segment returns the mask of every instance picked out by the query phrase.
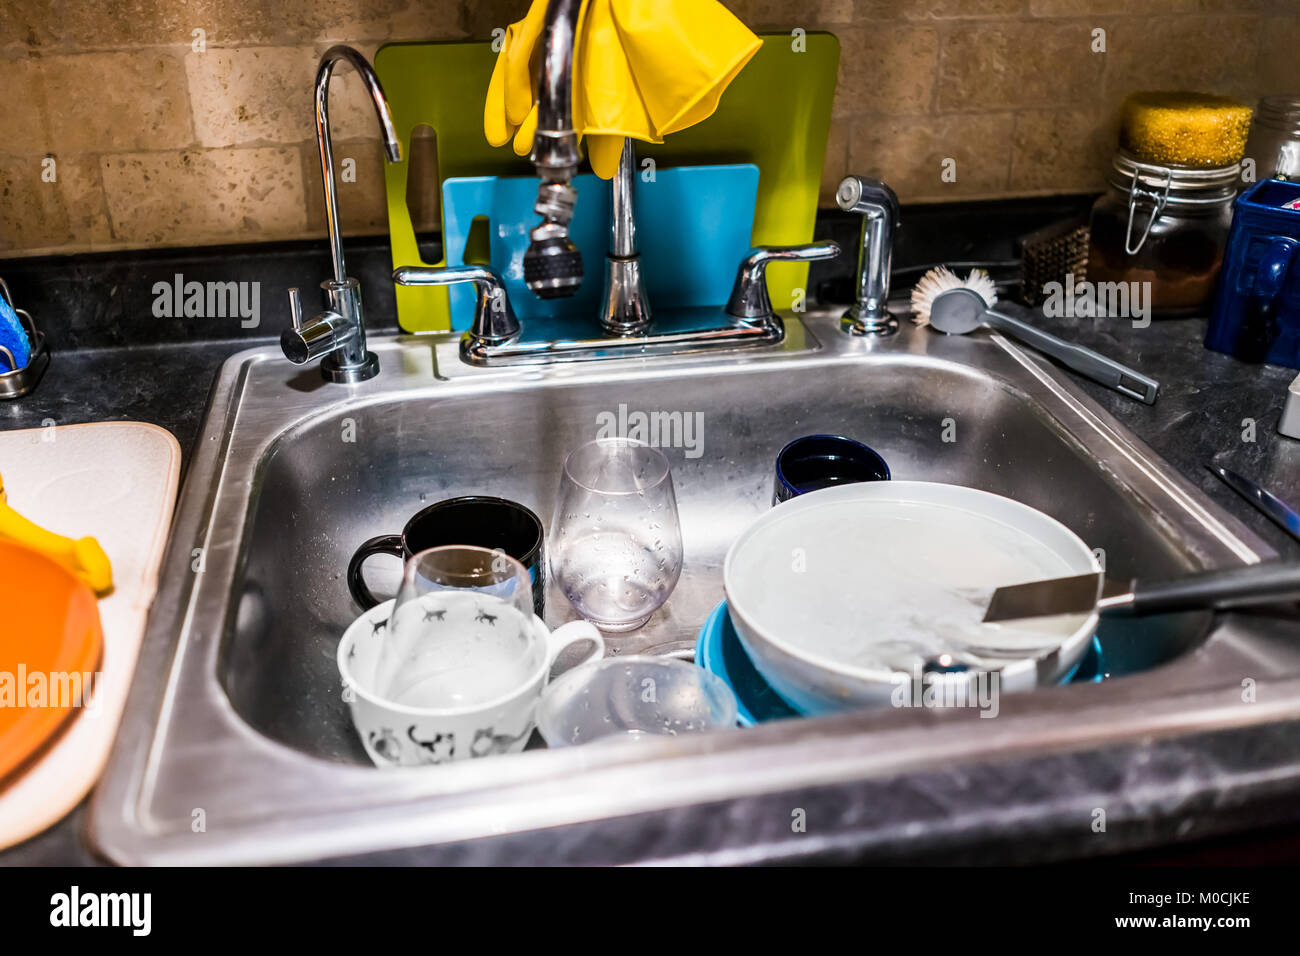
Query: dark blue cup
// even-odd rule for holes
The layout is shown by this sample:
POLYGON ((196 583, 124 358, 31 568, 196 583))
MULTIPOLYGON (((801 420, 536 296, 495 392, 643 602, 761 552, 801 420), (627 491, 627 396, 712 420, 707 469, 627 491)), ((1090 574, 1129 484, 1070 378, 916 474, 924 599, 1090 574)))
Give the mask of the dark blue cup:
POLYGON ((785 446, 777 456, 773 500, 774 505, 798 495, 842 484, 888 480, 891 476, 888 466, 882 457, 868 446, 846 437, 834 435, 811 435, 796 439, 785 446))

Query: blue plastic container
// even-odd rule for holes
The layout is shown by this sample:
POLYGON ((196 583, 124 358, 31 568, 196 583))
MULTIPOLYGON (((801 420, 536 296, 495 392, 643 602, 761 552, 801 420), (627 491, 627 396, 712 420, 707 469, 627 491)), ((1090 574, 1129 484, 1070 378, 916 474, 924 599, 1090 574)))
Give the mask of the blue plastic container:
POLYGON ((1215 305, 1205 341, 1206 347, 1251 362, 1265 362, 1300 369, 1300 209, 1284 208, 1292 202, 1300 203, 1300 183, 1266 179, 1250 189, 1235 201, 1234 216, 1220 276, 1215 305))

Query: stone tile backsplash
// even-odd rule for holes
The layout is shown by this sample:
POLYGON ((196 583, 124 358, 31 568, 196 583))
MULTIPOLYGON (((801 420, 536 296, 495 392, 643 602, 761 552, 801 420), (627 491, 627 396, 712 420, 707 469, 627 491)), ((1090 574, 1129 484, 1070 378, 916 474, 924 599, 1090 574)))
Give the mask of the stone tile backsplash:
MULTIPOLYGON (((272 240, 324 235, 324 222, 312 114, 312 80, 317 56, 330 42, 347 41, 371 57, 382 42, 480 38, 522 15, 528 0, 2 0, 0 18, 0 257, 272 240)), ((831 30, 842 39, 841 73, 823 181, 823 202, 830 202, 836 182, 848 171, 885 178, 907 203, 1098 190, 1115 135, 1117 105, 1134 88, 1192 88, 1255 100, 1262 93, 1300 93, 1300 0, 727 0, 727 5, 756 31, 831 30)), ((381 156, 370 110, 358 83, 342 71, 332 87, 337 155, 355 160, 357 182, 340 184, 344 227, 349 233, 378 234, 387 230, 381 156)))

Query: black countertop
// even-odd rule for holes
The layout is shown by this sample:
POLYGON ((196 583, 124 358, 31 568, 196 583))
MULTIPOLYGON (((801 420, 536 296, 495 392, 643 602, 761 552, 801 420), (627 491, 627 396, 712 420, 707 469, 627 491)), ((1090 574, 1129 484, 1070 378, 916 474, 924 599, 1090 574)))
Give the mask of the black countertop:
POLYGON ((1287 502, 1300 505, 1300 441, 1278 434, 1277 427, 1289 385, 1300 372, 1278 366, 1249 364, 1203 347, 1206 319, 1154 321, 1147 328, 1134 328, 1129 322, 1111 319, 1053 319, 1039 316, 1038 326, 1092 348, 1160 380, 1158 403, 1149 407, 1068 372, 1091 397, 1158 452, 1218 504, 1238 518, 1287 559, 1300 559, 1300 545, 1206 470, 1207 463, 1222 465, 1255 480, 1287 502))
MULTIPOLYGON (((1246 363, 1203 349, 1204 319, 1156 321, 1144 329, 1113 319, 1040 319, 1040 324, 1146 372, 1162 382, 1158 404, 1146 406, 1086 381, 1083 390, 1285 557, 1300 558, 1300 546, 1206 471, 1206 462, 1218 462, 1256 479, 1288 501, 1300 502, 1300 442, 1280 436, 1275 430, 1287 388, 1296 371, 1246 363)), ((59 424, 108 420, 137 420, 160 424, 178 437, 186 465, 203 417, 207 394, 223 360, 240 349, 275 341, 264 334, 213 340, 165 341, 147 345, 108 345, 92 331, 73 332, 77 320, 64 317, 47 327, 55 346, 52 364, 35 393, 18 401, 0 402, 0 430, 37 427, 51 420, 59 424), (60 349, 58 330, 89 348, 60 349)), ((81 839, 86 810, 85 802, 48 831, 0 854, 0 865, 91 864, 98 862, 81 839)), ((377 276, 386 271, 385 248, 372 242, 348 257, 377 276)), ((280 261, 279 285, 295 284, 294 272, 319 271, 320 255, 305 252, 289 269, 280 261)), ((29 272, 14 286, 21 305, 24 291, 49 288, 38 284, 42 269, 24 263, 29 272)), ((938 250, 942 258, 973 258, 970 248, 938 250)), ((264 253, 256 257, 258 270, 271 268, 264 253)), ((155 267, 161 274, 174 265, 161 259, 155 267)), ((93 300, 97 283, 83 294, 93 300)), ((114 262, 102 268, 129 268, 114 262)), ((128 269, 135 277, 138 261, 128 269)))
MULTIPOLYGON (((202 420, 207 396, 221 364, 230 354, 258 343, 246 340, 204 344, 200 347, 174 344, 56 352, 46 373, 34 393, 19 400, 0 402, 0 430, 39 427, 51 420, 60 425, 110 420, 146 421, 169 429, 181 445, 183 469, 188 463, 202 420)), ((85 865, 97 863, 82 837, 87 801, 83 800, 73 812, 49 830, 0 853, 0 866, 43 865, 85 865)))

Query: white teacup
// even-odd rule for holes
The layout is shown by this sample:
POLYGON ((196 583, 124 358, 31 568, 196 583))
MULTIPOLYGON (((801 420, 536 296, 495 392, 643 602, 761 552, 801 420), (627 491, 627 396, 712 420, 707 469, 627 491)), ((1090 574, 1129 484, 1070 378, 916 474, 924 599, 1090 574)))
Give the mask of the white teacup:
POLYGON ((540 618, 534 617, 535 639, 546 648, 538 657, 538 663, 518 686, 494 700, 469 706, 445 708, 414 707, 393 703, 370 692, 381 643, 385 637, 394 602, 390 599, 363 613, 345 632, 338 646, 337 663, 355 726, 368 755, 378 767, 431 765, 494 754, 522 751, 535 725, 536 706, 557 658, 568 646, 588 640, 594 648, 576 667, 603 657, 605 646, 598 628, 585 621, 570 622, 551 632, 540 618))

